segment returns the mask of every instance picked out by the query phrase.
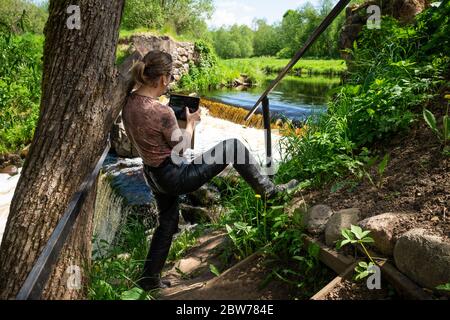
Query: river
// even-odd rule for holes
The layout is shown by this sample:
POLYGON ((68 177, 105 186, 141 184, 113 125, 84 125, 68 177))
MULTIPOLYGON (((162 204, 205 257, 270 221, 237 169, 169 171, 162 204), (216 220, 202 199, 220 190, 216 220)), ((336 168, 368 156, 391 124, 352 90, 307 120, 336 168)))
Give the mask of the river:
MULTIPOLYGON (((326 111, 326 105, 330 97, 330 91, 341 83, 341 78, 320 76, 302 77, 288 76, 275 88, 269 96, 270 102, 270 108, 274 118, 278 114, 294 120, 304 120, 312 114, 319 113, 326 111)), ((250 109, 258 99, 263 92, 270 84, 274 80, 275 76, 266 78, 259 86, 242 90, 226 88, 202 92, 201 96, 228 104, 250 109)))

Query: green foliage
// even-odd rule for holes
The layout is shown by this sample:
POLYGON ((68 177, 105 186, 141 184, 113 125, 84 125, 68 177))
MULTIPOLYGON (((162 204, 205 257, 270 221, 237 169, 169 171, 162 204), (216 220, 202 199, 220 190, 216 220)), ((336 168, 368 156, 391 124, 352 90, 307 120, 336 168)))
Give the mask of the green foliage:
POLYGON ((9 33, 0 33, 0 153, 16 152, 31 142, 39 114, 40 93, 41 85, 42 63, 41 59, 42 55, 43 37, 29 34, 20 35, 16 35, 9 33))
POLYGON ((362 261, 358 263, 358 264, 355 268, 356 275, 355 276, 355 281, 362 280, 367 277, 371 274, 375 272, 374 271, 372 268, 376 265, 374 263, 370 262, 368 263, 364 261, 362 261))
MULTIPOLYGON (((297 10, 290 10, 285 13, 281 25, 281 34, 283 41, 283 50, 278 53, 278 57, 287 58, 292 57, 297 50, 306 42, 316 28, 331 10, 333 6, 332 2, 328 0, 323 0, 320 5, 320 9, 316 9, 309 1, 297 10)), ((320 37, 312 47, 308 50, 307 55, 314 57, 338 57, 339 53, 336 40, 339 36, 340 29, 343 24, 345 14, 341 14, 332 24, 320 37)))
POLYGON ((448 106, 450 103, 447 103, 447 110, 445 114, 442 119, 442 130, 438 127, 436 118, 432 112, 427 109, 424 109, 423 114, 424 119, 433 132, 434 132, 443 145, 443 153, 449 155, 450 155, 450 151, 447 144, 450 139, 450 119, 448 115, 448 106))
MULTIPOLYGON (((390 158, 390 154, 386 154, 376 167, 376 171, 378 175, 378 183, 376 183, 368 171, 364 168, 362 169, 360 174, 363 174, 367 177, 371 184, 379 189, 382 187, 384 181, 383 177, 388 165, 390 158)), ((363 162, 365 162, 367 168, 369 169, 377 163, 379 156, 370 157, 370 152, 367 148, 363 148, 363 149, 360 155, 363 162)), ((358 178, 362 178, 361 176, 358 178)))
POLYGON ((417 20, 417 29, 423 37, 421 51, 425 56, 436 55, 448 55, 448 48, 450 48, 450 1, 446 0, 442 0, 439 7, 433 7, 420 14, 417 20))
POLYGON ((280 34, 280 27, 277 25, 268 25, 266 21, 261 19, 255 21, 256 29, 254 32, 253 41, 253 47, 254 55, 258 57, 265 56, 276 56, 279 51, 283 49, 280 34))
POLYGON ((193 246, 197 243, 197 240, 201 233, 202 228, 197 228, 193 230, 185 230, 176 236, 171 246, 168 257, 167 261, 175 261, 179 259, 193 246))
POLYGON ((47 1, 37 6, 33 1, 23 0, 0 0, 0 30, 3 32, 11 32, 16 34, 29 32, 32 33, 42 33, 48 16, 47 9, 47 1))
POLYGON ((206 90, 213 88, 219 84, 221 80, 221 77, 218 66, 218 59, 212 47, 207 41, 200 40, 195 43, 195 51, 199 53, 199 58, 196 64, 191 63, 189 73, 182 76, 182 77, 177 85, 179 90, 189 91, 206 90))
MULTIPOLYGON (((203 64, 206 66, 200 68, 193 66, 188 75, 183 76, 178 85, 178 89, 184 91, 202 91, 223 86, 231 86, 235 80, 242 75, 246 75, 251 83, 257 86, 261 85, 269 78, 280 71, 289 61, 285 59, 278 59, 271 57, 248 58, 240 59, 218 59, 212 51, 213 60, 217 62, 212 67, 208 67, 208 63, 203 64)), ((293 74, 307 73, 308 75, 317 74, 336 75, 345 72, 346 66, 344 60, 301 60, 293 69, 293 74)), ((294 79, 301 79, 297 77, 294 79)), ((331 81, 327 79, 324 81, 331 81)))
MULTIPOLYGON (((250 76, 260 74, 264 75, 278 73, 286 66, 289 61, 288 59, 279 59, 272 57, 259 57, 257 58, 221 60, 220 63, 224 68, 239 71, 250 76)), ((344 60, 324 60, 302 59, 294 66, 291 73, 294 74, 305 74, 310 75, 315 74, 338 75, 343 73, 347 70, 346 65, 344 60)))
POLYGON ((436 287, 436 289, 444 291, 450 292, 450 283, 448 283, 446 284, 440 285, 436 287))
POLYGON ((158 30, 165 29, 167 31, 171 30, 178 35, 183 34, 187 34, 199 38, 206 37, 207 27, 205 20, 211 16, 213 9, 213 5, 211 0, 178 0, 170 1, 148 0, 126 0, 122 21, 122 28, 128 30, 142 28, 158 30))
POLYGON ((385 18, 381 24, 382 30, 364 30, 361 39, 352 51, 353 59, 349 66, 349 77, 347 84, 335 90, 334 98, 329 104, 328 112, 319 116, 308 119, 306 123, 306 133, 300 137, 294 134, 284 137, 281 142, 285 152, 278 177, 279 181, 288 181, 294 177, 302 181, 310 180, 312 184, 317 186, 349 174, 359 177, 363 177, 366 155, 365 149, 377 141, 384 142, 395 134, 405 132, 418 118, 418 114, 422 107, 438 96, 439 89, 444 83, 444 76, 449 65, 450 57, 440 54, 425 56, 420 49, 425 38, 418 26, 399 26, 393 19, 385 18))
POLYGON ((223 27, 211 33, 214 44, 215 49, 218 55, 222 58, 228 59, 231 58, 244 58, 252 56, 254 51, 253 46, 253 41, 254 35, 252 30, 248 26, 244 25, 234 25, 229 28, 223 27))
POLYGON ((370 231, 364 231, 358 226, 356 226, 352 225, 350 229, 343 229, 341 233, 344 239, 341 241, 337 243, 337 249, 339 249, 349 244, 355 245, 358 244, 364 247, 364 243, 372 243, 374 242, 373 238, 369 237, 370 231))
POLYGON ((209 265, 209 266, 211 273, 212 273, 216 276, 218 276, 216 277, 220 276, 220 272, 216 266, 212 264, 209 265))
MULTIPOLYGON (((231 27, 222 27, 212 32, 212 36, 217 54, 222 58, 242 58, 254 56, 276 56, 279 58, 291 58, 294 54, 307 40, 311 35, 315 29, 325 17, 331 11, 333 4, 330 0, 322 0, 317 10, 310 2, 295 10, 288 10, 284 15, 281 22, 270 25, 264 20, 261 19, 254 21, 254 29, 253 31, 244 25, 235 25, 231 27)), ((340 29, 344 21, 344 16, 342 13, 321 36, 306 54, 310 57, 331 58, 339 57, 338 43, 336 40, 339 36, 340 29)))
POLYGON ((90 278, 90 282, 88 288, 89 298, 93 300, 146 300, 153 299, 152 295, 143 292, 137 285, 141 275, 142 269, 148 250, 148 245, 146 231, 148 227, 146 224, 138 220, 130 219, 120 232, 119 240, 110 250, 106 250, 100 246, 99 252, 94 252, 94 256, 98 256, 92 263, 91 269, 89 274, 90 278))
POLYGON ((322 281, 328 276, 326 270, 320 267, 318 257, 319 247, 310 245, 306 250, 303 242, 304 234, 302 222, 302 215, 297 212, 292 215, 285 213, 285 205, 277 205, 289 202, 291 195, 286 194, 282 198, 268 201, 255 194, 253 190, 241 179, 237 185, 230 186, 224 179, 215 179, 216 183, 222 191, 224 204, 227 211, 221 218, 218 224, 219 229, 225 225, 231 240, 231 247, 228 251, 238 260, 245 258, 257 251, 261 251, 268 257, 267 262, 272 271, 266 279, 265 284, 274 279, 289 283, 296 289, 303 289, 297 293, 303 298, 308 297, 324 285, 322 281))

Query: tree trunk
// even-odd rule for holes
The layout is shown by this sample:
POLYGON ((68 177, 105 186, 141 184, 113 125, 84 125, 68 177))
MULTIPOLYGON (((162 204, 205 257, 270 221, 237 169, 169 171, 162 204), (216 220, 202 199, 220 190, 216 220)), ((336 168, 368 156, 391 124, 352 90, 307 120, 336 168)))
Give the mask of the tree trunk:
MULTIPOLYGON (((9 217, 0 251, 0 299, 10 299, 15 297, 74 194, 93 169, 105 147, 108 133, 120 111, 131 83, 125 68, 123 73, 118 73, 115 68, 115 55, 120 21, 125 0, 82 0, 76 1, 54 0, 50 2, 48 21, 45 30, 44 66, 40 117, 31 148, 23 169, 12 203, 9 217), (81 29, 69 29, 65 23, 70 16, 66 10, 73 2, 78 3, 81 10, 81 29)), ((80 266, 84 281, 86 279, 91 253, 92 220, 95 197, 95 188, 93 188, 68 239, 55 269, 47 284, 43 299, 80 299, 85 297, 85 290, 68 289, 66 269, 70 266, 80 266)), ((86 288, 87 282, 81 283, 86 288)))

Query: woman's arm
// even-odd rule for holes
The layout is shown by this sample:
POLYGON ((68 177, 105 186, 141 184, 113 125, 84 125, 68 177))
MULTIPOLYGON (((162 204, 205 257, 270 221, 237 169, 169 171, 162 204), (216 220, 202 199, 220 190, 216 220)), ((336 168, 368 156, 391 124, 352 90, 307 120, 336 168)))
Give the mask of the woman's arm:
POLYGON ((197 123, 201 121, 201 110, 199 109, 194 113, 190 113, 190 109, 186 108, 186 115, 187 121, 186 132, 189 136, 187 143, 188 143, 188 147, 191 146, 192 138, 194 134, 195 126, 196 128, 197 123))
POLYGON ((188 108, 186 108, 186 115, 187 121, 186 128, 182 130, 179 127, 175 115, 171 109, 170 114, 165 115, 162 119, 162 123, 163 133, 165 138, 169 145, 173 148, 176 153, 183 154, 187 149, 191 147, 191 143, 195 128, 197 123, 201 121, 200 114, 201 112, 200 108, 196 113, 190 113, 188 108))

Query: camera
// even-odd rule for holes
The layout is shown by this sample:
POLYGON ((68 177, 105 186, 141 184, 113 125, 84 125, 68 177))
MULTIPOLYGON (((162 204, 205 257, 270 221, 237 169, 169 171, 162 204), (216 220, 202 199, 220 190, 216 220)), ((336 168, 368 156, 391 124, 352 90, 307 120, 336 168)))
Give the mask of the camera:
POLYGON ((189 96, 176 94, 172 94, 170 98, 169 105, 174 111, 177 119, 178 120, 186 121, 186 112, 185 107, 189 108, 190 112, 190 113, 194 113, 199 110, 200 100, 200 98, 196 97, 189 96))

